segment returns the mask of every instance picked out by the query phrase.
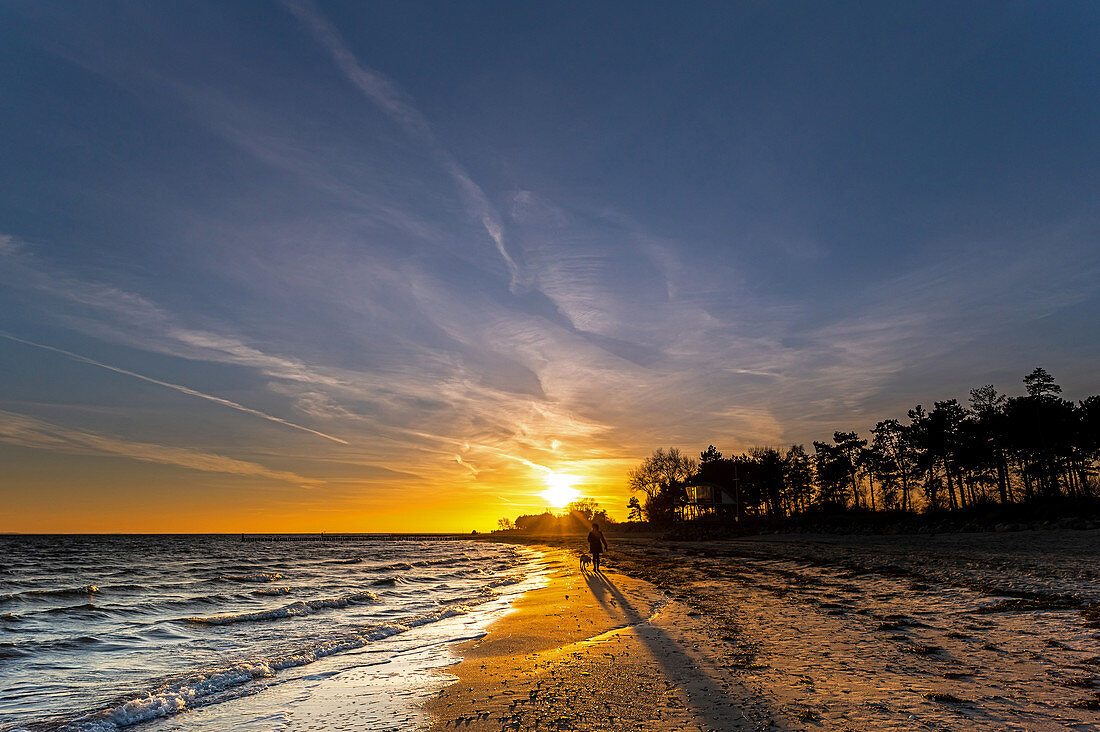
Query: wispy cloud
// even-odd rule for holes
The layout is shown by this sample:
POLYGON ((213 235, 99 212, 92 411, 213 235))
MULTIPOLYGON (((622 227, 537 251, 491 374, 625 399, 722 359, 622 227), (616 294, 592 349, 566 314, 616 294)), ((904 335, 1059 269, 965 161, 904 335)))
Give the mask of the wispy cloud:
POLYGON ((482 225, 508 268, 512 289, 516 291, 523 283, 522 273, 506 244, 503 224, 500 216, 483 191, 448 150, 440 145, 428 121, 396 83, 380 72, 362 64, 335 27, 310 0, 283 0, 283 5, 306 26, 317 42, 324 47, 340 70, 360 91, 398 124, 412 138, 422 144, 434 154, 454 181, 468 214, 482 225))
POLYGON ((344 445, 348 444, 345 440, 289 421, 217 396, 204 393, 188 387, 163 381, 114 366, 62 349, 20 338, 0 331, 0 337, 29 346, 61 355, 74 361, 94 366, 195 397, 301 431, 344 445))
POLYGON ((15 237, 9 234, 0 234, 0 255, 10 255, 15 253, 19 247, 15 237))
POLYGON ((467 461, 464 460, 461 455, 456 454, 454 457, 455 461, 461 466, 470 472, 475 478, 478 477, 480 471, 475 467, 467 461))
MULTIPOLYGON (((492 374, 479 371, 485 356, 471 365, 445 351, 418 343, 408 343, 399 369, 342 369, 308 364, 299 359, 265 352, 232 335, 180 326, 177 317, 141 295, 108 285, 84 280, 51 269, 27 252, 20 265, 19 279, 40 291, 81 306, 80 329, 111 341, 180 358, 233 365, 251 369, 269 380, 267 387, 292 399, 298 411, 316 420, 340 424, 350 432, 368 435, 378 455, 427 443, 441 456, 455 444, 472 441, 481 460, 510 460, 505 456, 518 450, 540 449, 537 443, 547 431, 573 441, 602 430, 602 426, 579 418, 561 400, 510 393, 493 386, 492 374), (430 420, 439 433, 450 432, 458 439, 414 428, 424 420, 430 420)), ((159 380, 57 347, 26 341, 28 345, 47 349, 65 357, 222 404, 271 420, 274 415, 189 387, 159 380)), ((456 343, 468 343, 472 353, 482 351, 487 341, 467 338, 474 334, 465 325, 455 324, 456 343)), ((433 298, 429 319, 437 328, 443 322, 434 315, 455 307, 433 298)), ((280 418, 286 424, 347 444, 345 439, 280 418)), ((496 317, 501 325, 513 318, 501 309, 496 317)), ((501 343, 501 350, 515 352, 516 343, 501 343)), ((422 295, 437 288, 425 280, 422 295)), ((476 311, 463 316, 477 321, 476 311)), ((496 338, 513 337, 501 331, 496 338)))
MULTIPOLYGON (((279 288, 290 282, 347 333, 340 351, 307 350, 293 329, 271 330, 265 339, 249 338, 248 322, 219 323, 203 313, 174 313, 141 294, 52 269, 25 244, 7 258, 23 267, 0 276, 79 305, 82 331, 113 342, 186 359, 237 366, 262 379, 267 390, 289 399, 307 430, 356 447, 325 454, 297 455, 379 491, 396 483, 455 483, 474 491, 535 484, 549 470, 623 471, 623 466, 660 443, 692 448, 712 441, 725 451, 819 438, 835 428, 864 428, 863 420, 888 416, 882 404, 900 401, 892 385, 981 335, 995 320, 993 305, 1013 291, 1012 317, 1033 320, 1084 296, 1088 282, 1059 274, 1045 264, 990 263, 979 282, 971 277, 976 265, 949 259, 907 272, 894 280, 853 284, 843 309, 807 312, 807 305, 751 288, 735 262, 693 260, 676 241, 662 240, 620 214, 568 208, 527 191, 513 200, 511 227, 536 289, 504 300, 424 263, 405 267, 326 252, 303 274, 287 262, 264 260, 279 288), (391 318, 396 328, 365 333, 358 326, 391 318), (1021 298, 1021 283, 1037 279, 1051 285, 1021 298), (398 292, 401 314, 390 314, 398 292)), ((207 399, 211 390, 182 387, 96 362, 101 367, 207 399)), ((598 485, 611 496, 616 484, 612 475, 598 485)))
POLYGON ((257 161, 275 170, 287 172, 306 184, 347 205, 359 214, 393 229, 410 235, 422 243, 438 241, 445 237, 445 230, 432 221, 390 201, 379 192, 366 190, 358 182, 345 180, 347 164, 345 159, 334 159, 319 152, 315 141, 302 142, 288 138, 285 128, 280 126, 281 120, 249 106, 241 99, 225 95, 205 87, 194 87, 172 79, 157 79, 159 85, 172 89, 189 104, 195 118, 212 132, 246 152, 257 161))
MULTIPOLYGON (((439 489, 521 503, 549 471, 597 475, 597 490, 619 501, 625 468, 658 445, 725 450, 820 438, 836 428, 860 429, 919 399, 942 398, 951 379, 992 380, 981 369, 1012 369, 1050 342, 1063 364, 1043 361, 1061 380, 1063 365, 1085 374, 1096 348, 1080 335, 1095 318, 1096 220, 1081 178, 1063 180, 1066 195, 1037 195, 1031 178, 1018 180, 1020 211, 998 224, 1001 181, 985 176, 959 188, 938 166, 901 169, 926 155, 852 156, 802 124, 791 145, 773 94, 805 91, 764 85, 766 99, 733 108, 679 81, 686 65, 649 74, 698 124, 669 123, 669 105, 650 105, 654 84, 630 84, 638 60, 558 22, 521 29, 539 49, 571 43, 569 55, 534 53, 515 65, 455 45, 424 49, 399 39, 445 33, 446 14, 384 14, 393 43, 370 44, 376 30, 349 25, 325 0, 283 0, 271 18, 240 14, 225 4, 199 2, 184 17, 132 3, 107 14, 72 3, 61 12, 14 14, 37 59, 63 58, 55 82, 22 90, 28 113, 88 81, 115 92, 88 97, 88 124, 74 127, 61 115, 15 115, 14 139, 40 164, 13 167, 13 186, 34 193, 36 213, 0 235, 0 329, 0 368, 21 377, 0 381, 0 405, 65 426, 22 428, 23 439, 91 450, 92 434, 211 450, 324 478, 326 495, 438 498, 439 489), (95 392, 56 375, 74 369, 97 377, 95 392), (492 109, 496 89, 517 105, 513 116, 492 109), (173 414, 154 408, 165 396, 184 407, 173 414), (435 68, 432 84, 403 69, 435 68), (947 181, 944 188, 912 186, 921 180, 947 181)), ((508 24, 486 24, 489 43, 518 38, 508 24)), ((1068 143, 1033 158, 1052 165, 1068 143)))
MULTIPOLYGON (((440 463, 417 461, 413 468, 421 479, 436 479, 456 447, 463 445, 469 452, 464 463, 449 462, 471 477, 506 462, 542 473, 551 468, 518 455, 548 451, 551 438, 573 445, 607 429, 598 420, 580 417, 569 403, 568 392, 531 395, 496 386, 493 371, 483 371, 488 353, 510 353, 539 370, 556 347, 542 332, 549 324, 527 318, 518 319, 500 304, 481 303, 484 309, 455 308, 455 303, 438 299, 440 283, 419 277, 413 304, 427 308, 422 313, 435 328, 443 327, 453 334, 455 343, 477 357, 472 361, 442 348, 414 341, 404 344, 402 358, 393 368, 333 368, 262 350, 234 335, 182 326, 180 318, 142 295, 102 283, 81 279, 49 267, 28 249, 20 261, 17 283, 80 306, 79 320, 71 322, 85 333, 135 348, 191 360, 228 364, 250 369, 267 380, 267 388, 291 399, 297 411, 320 423, 338 424, 347 437, 358 434, 370 449, 369 459, 354 451, 323 458, 346 461, 348 466, 398 464, 419 451, 440 463), (491 309, 494 334, 488 341, 468 326, 484 316, 491 309), (532 361, 526 345, 534 346, 537 339, 547 351, 532 361), (441 313, 461 313, 461 323, 442 318, 441 313), (524 336, 509 323, 530 331, 524 336)), ((54 346, 8 336, 12 339, 78 361, 229 407, 346 444, 346 439, 196 389, 160 380, 54 346)))
MULTIPOLYGON (((676 242, 662 240, 620 215, 569 209, 526 191, 513 200, 513 227, 537 289, 521 298, 503 300, 424 266, 401 270, 402 310, 427 325, 369 363, 358 356, 381 351, 373 338, 353 332, 354 320, 339 321, 348 330, 347 353, 326 353, 341 366, 296 356, 304 351, 287 330, 261 342, 217 327, 196 328, 139 294, 49 271, 39 262, 25 277, 103 317, 86 331, 135 347, 179 357, 250 368, 323 435, 363 445, 365 451, 324 457, 353 464, 400 465, 423 480, 490 481, 517 469, 531 479, 567 460, 625 457, 667 442, 684 446, 713 440, 724 449, 814 439, 836 428, 859 428, 866 417, 882 418, 883 402, 910 398, 891 393, 892 386, 992 327, 992 306, 1049 267, 990 263, 980 281, 973 280, 974 263, 949 260, 906 273, 895 280, 854 283, 844 310, 807 312, 806 306, 749 288, 734 262, 693 261, 676 242)), ((372 292, 344 274, 359 264, 335 258, 301 284, 331 309, 353 302, 368 322, 383 314, 389 291, 372 292)), ((1083 296, 1088 284, 1080 277, 1071 287, 1045 287, 1033 296, 1011 298, 1013 318, 1032 319, 1083 296)))
POLYGON ((153 443, 128 441, 86 431, 63 427, 22 414, 0 410, 0 441, 24 447, 74 454, 117 456, 145 462, 158 463, 208 472, 222 473, 239 476, 264 478, 300 485, 320 485, 319 481, 287 471, 273 470, 259 464, 211 453, 153 443))

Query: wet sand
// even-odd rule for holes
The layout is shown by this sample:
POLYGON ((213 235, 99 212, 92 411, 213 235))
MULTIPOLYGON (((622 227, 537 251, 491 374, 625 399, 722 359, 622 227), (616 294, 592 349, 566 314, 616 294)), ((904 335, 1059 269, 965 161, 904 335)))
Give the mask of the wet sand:
POLYGON ((490 627, 488 635, 458 651, 465 660, 447 671, 458 679, 428 705, 436 730, 525 730, 529 729, 652 730, 824 729, 851 730, 1092 730, 1100 724, 1100 531, 1039 531, 1014 534, 952 535, 937 537, 790 537, 692 544, 615 537, 604 576, 580 572, 580 538, 554 541, 550 584, 519 599, 515 611, 490 627))
POLYGON ((717 657, 702 646, 700 615, 647 582, 611 569, 598 573, 581 570, 574 551, 548 547, 549 583, 518 600, 512 612, 491 626, 487 635, 457 650, 464 660, 447 671, 458 679, 426 707, 435 719, 432 730, 523 730, 546 729, 643 730, 755 729, 760 726, 748 719, 754 705, 746 691, 714 664, 717 657))

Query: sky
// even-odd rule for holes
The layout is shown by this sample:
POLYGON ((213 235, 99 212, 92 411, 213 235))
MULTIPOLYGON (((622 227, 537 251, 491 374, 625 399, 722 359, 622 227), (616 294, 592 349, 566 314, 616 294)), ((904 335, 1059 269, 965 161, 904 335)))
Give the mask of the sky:
POLYGON ((568 485, 625 518, 626 471, 658 447, 733 451, 826 439, 836 429, 866 431, 876 422, 989 383, 1012 395, 1036 365, 1051 371, 1071 400, 1100 392, 1100 6, 1093 2, 371 3, 329 1, 92 3, 11 0, 0 5, 0 491, 0 532, 467 531, 546 508, 545 488, 568 485))

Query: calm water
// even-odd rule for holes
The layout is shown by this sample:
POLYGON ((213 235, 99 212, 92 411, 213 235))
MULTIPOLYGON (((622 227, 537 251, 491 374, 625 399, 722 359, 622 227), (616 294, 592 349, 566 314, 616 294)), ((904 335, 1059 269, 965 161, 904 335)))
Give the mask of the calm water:
MULTIPOLYGON (((466 541, 398 541, 367 538, 324 542, 241 542, 239 537, 203 536, 57 537, 0 537, 0 729, 109 729, 143 723, 185 722, 187 715, 202 708, 204 718, 217 720, 217 705, 260 693, 326 660, 371 651, 373 665, 404 652, 395 642, 421 636, 443 645, 469 632, 471 617, 499 611, 534 571, 535 553, 523 548, 466 541)), ((424 676, 406 663, 407 686, 424 676)))

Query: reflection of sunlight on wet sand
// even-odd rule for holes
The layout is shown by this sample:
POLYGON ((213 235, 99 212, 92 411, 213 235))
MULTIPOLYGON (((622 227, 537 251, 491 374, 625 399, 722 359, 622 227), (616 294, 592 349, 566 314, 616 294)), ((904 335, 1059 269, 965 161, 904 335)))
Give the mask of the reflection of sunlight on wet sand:
POLYGON ((549 585, 526 596, 518 602, 516 612, 500 620, 455 669, 461 683, 444 691, 430 707, 437 719, 431 730, 467 729, 474 732, 508 729, 598 729, 610 732, 635 732, 639 729, 761 729, 767 719, 757 711, 750 721, 744 710, 755 704, 736 683, 729 683, 697 650, 704 638, 685 628, 697 622, 653 584, 613 572, 595 574, 577 568, 574 536, 557 540, 571 549, 559 555, 561 563, 549 585))

